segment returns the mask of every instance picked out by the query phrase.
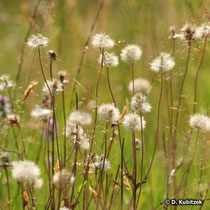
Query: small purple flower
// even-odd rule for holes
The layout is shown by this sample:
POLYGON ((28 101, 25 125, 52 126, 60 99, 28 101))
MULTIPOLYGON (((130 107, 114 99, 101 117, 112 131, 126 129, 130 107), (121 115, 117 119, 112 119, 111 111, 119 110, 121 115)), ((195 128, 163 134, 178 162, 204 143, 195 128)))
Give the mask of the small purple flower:
POLYGON ((8 103, 8 99, 9 101, 8 97, 1 95, 0 96, 0 117, 6 117, 9 113, 10 115, 12 111, 11 108, 11 104, 8 103))

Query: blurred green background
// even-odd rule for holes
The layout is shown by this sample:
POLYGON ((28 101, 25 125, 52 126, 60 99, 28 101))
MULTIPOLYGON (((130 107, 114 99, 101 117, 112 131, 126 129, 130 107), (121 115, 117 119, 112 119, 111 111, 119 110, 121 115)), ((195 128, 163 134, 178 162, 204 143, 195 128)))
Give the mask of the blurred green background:
MULTIPOLYGON (((162 51, 171 53, 172 47, 172 41, 167 38, 170 36, 169 27, 175 25, 178 33, 184 22, 191 22, 199 25, 205 22, 209 22, 209 17, 210 0, 105 0, 104 4, 92 34, 99 32, 105 32, 116 41, 124 40, 129 44, 137 44, 141 46, 143 53, 141 60, 135 64, 135 77, 143 77, 150 81, 155 79, 151 94, 147 97, 153 107, 152 112, 146 115, 147 126, 145 130, 145 172, 150 161, 153 149, 156 124, 157 106, 160 85, 156 74, 150 71, 149 62, 162 51)), ((70 82, 66 90, 66 97, 67 115, 75 104, 75 97, 72 93, 72 89, 86 41, 101 1, 97 0, 41 0, 37 11, 36 18, 32 22, 32 29, 29 35, 40 33, 50 39, 49 46, 42 50, 42 54, 45 71, 49 79, 49 60, 47 52, 52 49, 57 52, 58 59, 53 66, 54 74, 60 70, 67 70, 70 82)), ((37 3, 33 0, 15 0, 11 1, 0 0, 0 74, 10 74, 12 79, 16 79, 22 46, 28 29, 32 14, 37 3)), ((37 154, 32 152, 39 148, 40 137, 42 133, 41 126, 27 117, 34 105, 42 101, 41 89, 43 84, 39 65, 37 52, 26 46, 25 49, 20 79, 17 85, 16 92, 17 101, 16 106, 22 116, 22 127, 24 127, 24 137, 34 149, 30 154, 30 159, 34 160, 37 154), (26 104, 22 104, 21 100, 28 83, 33 80, 40 82, 26 104)), ((161 128, 159 142, 154 164, 148 182, 143 186, 141 200, 142 209, 155 209, 162 208, 160 204, 165 198, 166 192, 166 179, 164 153, 161 139, 163 132, 167 132, 167 113, 166 100, 164 95, 161 110, 161 128)), ((79 100, 83 101, 80 105, 81 110, 88 110, 86 105, 89 100, 94 100, 95 85, 99 70, 98 60, 98 51, 89 46, 89 50, 84 56, 84 60, 78 80, 84 89, 77 85, 79 100)), ((130 101, 130 95, 127 87, 131 79, 131 67, 120 60, 119 66, 110 70, 110 77, 117 103, 121 111, 126 102, 126 98, 130 101)), ((193 91, 196 66, 203 46, 203 42, 194 42, 187 79, 184 90, 185 97, 183 101, 187 110, 180 122, 184 127, 181 134, 188 129, 187 119, 192 112, 193 91)), ((207 44, 207 50, 199 78, 198 93, 198 111, 207 113, 210 96, 209 48, 207 44)), ((182 73, 186 64, 187 48, 186 42, 176 41, 175 51, 174 92, 176 103, 182 73)), ((187 191, 188 197, 193 198, 199 173, 200 154, 204 152, 201 148, 197 153, 195 162, 191 170, 188 183, 191 187, 187 191)), ((99 104, 112 101, 109 93, 105 72, 100 83, 99 104)), ((120 160, 120 149, 117 140, 112 150, 110 157, 112 168, 111 173, 115 174, 120 160)), ((125 138, 125 154, 128 159, 131 154, 131 135, 123 129, 122 134, 125 138)), ((45 198, 44 187, 36 193, 39 209, 44 209, 45 198)), ((62 132, 61 97, 57 95, 57 116, 60 123, 59 128, 62 132)), ((99 153, 103 137, 99 131, 96 136, 96 143, 93 148, 99 153)), ((180 137, 178 158, 182 157, 185 144, 182 137, 180 137)), ((2 204, 6 195, 6 187, 1 183, 0 194, 2 204)), ((209 172, 205 169, 202 182, 205 186, 209 181, 208 176, 209 172)), ((12 193, 14 197, 18 193, 15 181, 11 180, 13 189, 12 193)), ((118 55, 124 44, 112 50, 118 55)), ((209 156, 207 153, 205 161, 205 167, 209 167, 209 156)), ((6 139, 11 143, 6 134, 2 134, 1 143, 6 139)), ((42 169, 42 177, 45 177, 43 164, 40 160, 39 165, 42 169)), ((207 200, 203 209, 210 209, 210 204, 207 200)), ((125 191, 125 199, 130 200, 130 193, 125 191)), ((100 124, 98 131, 102 130, 104 125, 100 124)), ((182 175, 184 170, 180 170, 177 176, 182 175)), ((114 204, 119 207, 120 199, 114 204)), ((140 159, 140 150, 138 155, 140 159)), ((14 209, 18 209, 17 205, 14 209)))

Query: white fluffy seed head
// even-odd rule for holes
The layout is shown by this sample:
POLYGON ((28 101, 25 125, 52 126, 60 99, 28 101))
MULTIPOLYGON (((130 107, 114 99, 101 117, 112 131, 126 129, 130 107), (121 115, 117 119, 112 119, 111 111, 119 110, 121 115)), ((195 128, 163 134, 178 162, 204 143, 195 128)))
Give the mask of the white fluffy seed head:
POLYGON ((10 88, 15 88, 16 86, 15 82, 12 80, 10 80, 10 76, 8 75, 2 75, 0 78, 0 82, 1 80, 0 85, 0 90, 2 91, 6 90, 10 88))
POLYGON ((74 111, 70 113, 68 120, 70 124, 72 124, 84 126, 90 125, 92 121, 91 115, 89 113, 80 111, 74 111))
POLYGON ((170 54, 166 53, 161 53, 159 57, 155 58, 150 64, 151 68, 152 71, 157 72, 162 71, 160 70, 167 72, 165 71, 169 71, 172 70, 175 64, 175 63, 173 59, 170 54))
POLYGON ((103 104, 99 107, 98 112, 100 119, 106 121, 107 123, 116 124, 117 124, 118 121, 120 116, 120 112, 119 112, 118 108, 117 108, 112 104, 103 104))
MULTIPOLYGON (((144 94, 149 94, 151 90, 151 86, 149 81, 143 78, 138 78, 134 80, 134 94, 140 92, 144 94)), ((128 84, 128 89, 131 94, 132 94, 133 90, 133 81, 130 81, 129 86, 128 84)))
MULTIPOLYGON (((103 61, 103 65, 109 67, 115 67, 119 64, 118 57, 113 53, 104 52, 103 61)), ((101 64, 102 60, 102 55, 100 54, 98 61, 99 64, 101 64)))
POLYGON ((122 50, 120 55, 123 62, 124 61, 126 63, 133 63, 139 60, 140 60, 141 54, 142 56, 142 51, 140 47, 137 45, 128 45, 123 49, 122 50))
POLYGON ((104 164, 104 171, 107 171, 111 169, 111 164, 109 160, 107 159, 106 158, 104 162, 104 157, 102 156, 95 155, 94 159, 91 161, 93 161, 90 165, 91 170, 90 171, 89 173, 91 173, 95 171, 96 170, 102 170, 103 168, 103 162, 104 164))
POLYGON ((195 32, 193 36, 195 40, 201 40, 207 38, 210 34, 210 25, 208 24, 203 24, 200 26, 195 28, 195 32))
POLYGON ((47 80, 47 81, 49 88, 49 90, 46 84, 45 83, 42 89, 42 90, 45 95, 49 95, 50 94, 49 91, 50 88, 51 93, 55 93, 55 94, 60 92, 63 91, 63 86, 61 82, 57 79, 52 79, 54 80, 47 80))
POLYGON ((12 175, 14 179, 21 183, 27 183, 36 188, 40 188, 42 186, 42 182, 40 178, 40 170, 39 168, 34 162, 25 160, 23 161, 14 161, 12 164, 13 169, 12 170, 12 175))
POLYGON ((140 116, 134 113, 132 113, 125 115, 125 116, 123 120, 123 124, 126 129, 134 131, 140 130, 142 129, 140 128, 144 129, 146 125, 146 121, 145 121, 143 116, 142 118, 142 127, 141 127, 141 123, 140 116))
POLYGON ((29 40, 28 38, 27 44, 28 46, 33 48, 42 47, 46 47, 48 44, 48 38, 41 35, 42 34, 38 34, 36 35, 32 35, 32 36, 29 40))
POLYGON ((180 31, 181 31, 180 35, 180 39, 190 41, 194 39, 195 27, 196 26, 190 23, 186 23, 181 29, 180 31))
POLYGON ((52 110, 51 110, 47 108, 43 108, 39 106, 36 106, 31 112, 31 116, 35 119, 41 121, 45 121, 49 119, 52 115, 52 110))
POLYGON ((74 181, 74 179, 71 173, 72 172, 67 171, 69 170, 63 169, 60 171, 59 171, 53 175, 53 183, 57 189, 61 190, 64 189, 68 189, 68 188, 74 181))
POLYGON ((131 106, 134 111, 138 111, 138 112, 140 111, 144 113, 149 112, 151 111, 152 105, 151 107, 150 103, 147 102, 147 97, 141 93, 140 92, 136 94, 132 97, 131 102, 131 106))
POLYGON ((207 133, 205 132, 210 132, 210 118, 202 114, 197 113, 197 114, 192 115, 190 118, 189 123, 192 128, 196 129, 201 130, 201 131, 207 133))
POLYGON ((102 49, 108 49, 114 47, 115 43, 107 34, 103 33, 98 33, 94 35, 92 41, 92 46, 95 48, 97 48, 101 50, 102 49))

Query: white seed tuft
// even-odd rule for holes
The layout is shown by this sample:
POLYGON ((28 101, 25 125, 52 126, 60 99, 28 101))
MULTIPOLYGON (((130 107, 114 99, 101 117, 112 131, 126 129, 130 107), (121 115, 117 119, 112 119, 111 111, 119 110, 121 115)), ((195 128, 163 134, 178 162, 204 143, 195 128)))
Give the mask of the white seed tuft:
MULTIPOLYGON (((124 127, 129 130, 135 131, 136 130, 141 130, 141 123, 140 116, 138 116, 138 115, 134 113, 130 113, 130 114, 125 115, 123 122, 124 127)), ((142 129, 144 129, 146 125, 146 120, 145 122, 144 117, 142 117, 142 129)))
POLYGON ((97 33, 99 34, 95 34, 93 37, 92 42, 92 46, 95 48, 99 48, 100 50, 103 49, 108 49, 114 47, 115 43, 114 42, 109 36, 104 33, 97 33))
POLYGON ((173 59, 170 54, 166 53, 161 53, 159 57, 155 58, 150 64, 151 68, 152 71, 157 72, 162 71, 160 70, 167 72, 165 71, 169 71, 174 68, 175 63, 173 59))
POLYGON ((41 47, 46 47, 48 44, 48 38, 41 35, 42 34, 38 34, 36 35, 32 35, 32 37, 27 41, 27 45, 30 47, 34 48, 41 47))
POLYGON ((80 125, 85 126, 90 125, 92 121, 91 115, 89 113, 80 111, 74 111, 70 113, 68 120, 70 124, 80 125))
MULTIPOLYGON (((104 52, 103 61, 103 65, 109 67, 115 67, 119 64, 118 57, 113 53, 104 52)), ((101 64, 102 60, 102 55, 100 54, 98 61, 99 64, 101 64)))
POLYGON ((98 112, 100 119, 101 119, 107 122, 107 123, 116 124, 119 119, 120 115, 120 113, 118 109, 119 108, 117 108, 112 104, 103 104, 99 107, 98 112))
POLYGON ((141 54, 142 56, 142 51, 140 47, 137 45, 128 45, 123 49, 122 50, 120 55, 123 62, 124 61, 126 63, 133 63, 139 60, 140 60, 141 54))
POLYGON ((198 113, 193 115, 190 118, 189 123, 192 128, 200 130, 203 132, 210 132, 210 118, 204 115, 198 113))

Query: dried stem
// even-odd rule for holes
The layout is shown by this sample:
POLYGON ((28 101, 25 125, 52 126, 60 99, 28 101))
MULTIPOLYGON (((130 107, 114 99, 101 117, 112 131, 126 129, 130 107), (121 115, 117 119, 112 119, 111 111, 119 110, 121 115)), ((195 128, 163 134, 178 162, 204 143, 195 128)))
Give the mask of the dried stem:
MULTIPOLYGON (((188 41, 188 52, 186 64, 185 70, 179 94, 179 98, 177 107, 176 112, 175 122, 174 129, 173 144, 172 142, 173 147, 172 154, 172 161, 173 167, 175 170, 176 166, 176 138, 178 127, 178 121, 181 104, 181 102, 183 95, 183 91, 186 78, 188 70, 189 63, 191 54, 191 41, 188 41)), ((175 171, 173 183, 174 185, 174 195, 178 194, 177 193, 176 184, 176 171, 175 171)))
POLYGON ((8 173, 7 167, 5 167, 5 171, 7 183, 8 195, 8 202, 7 200, 8 210, 12 209, 11 208, 10 205, 11 201, 10 194, 10 183, 8 173))
POLYGON ((153 152, 152 156, 152 160, 151 161, 147 172, 141 184, 145 182, 150 172, 151 168, 153 164, 154 159, 156 151, 157 144, 158 140, 159 133, 160 119, 160 109, 162 97, 163 91, 163 72, 161 69, 161 85, 159 98, 158 107, 157 120, 157 124, 155 138, 155 143, 153 152))

